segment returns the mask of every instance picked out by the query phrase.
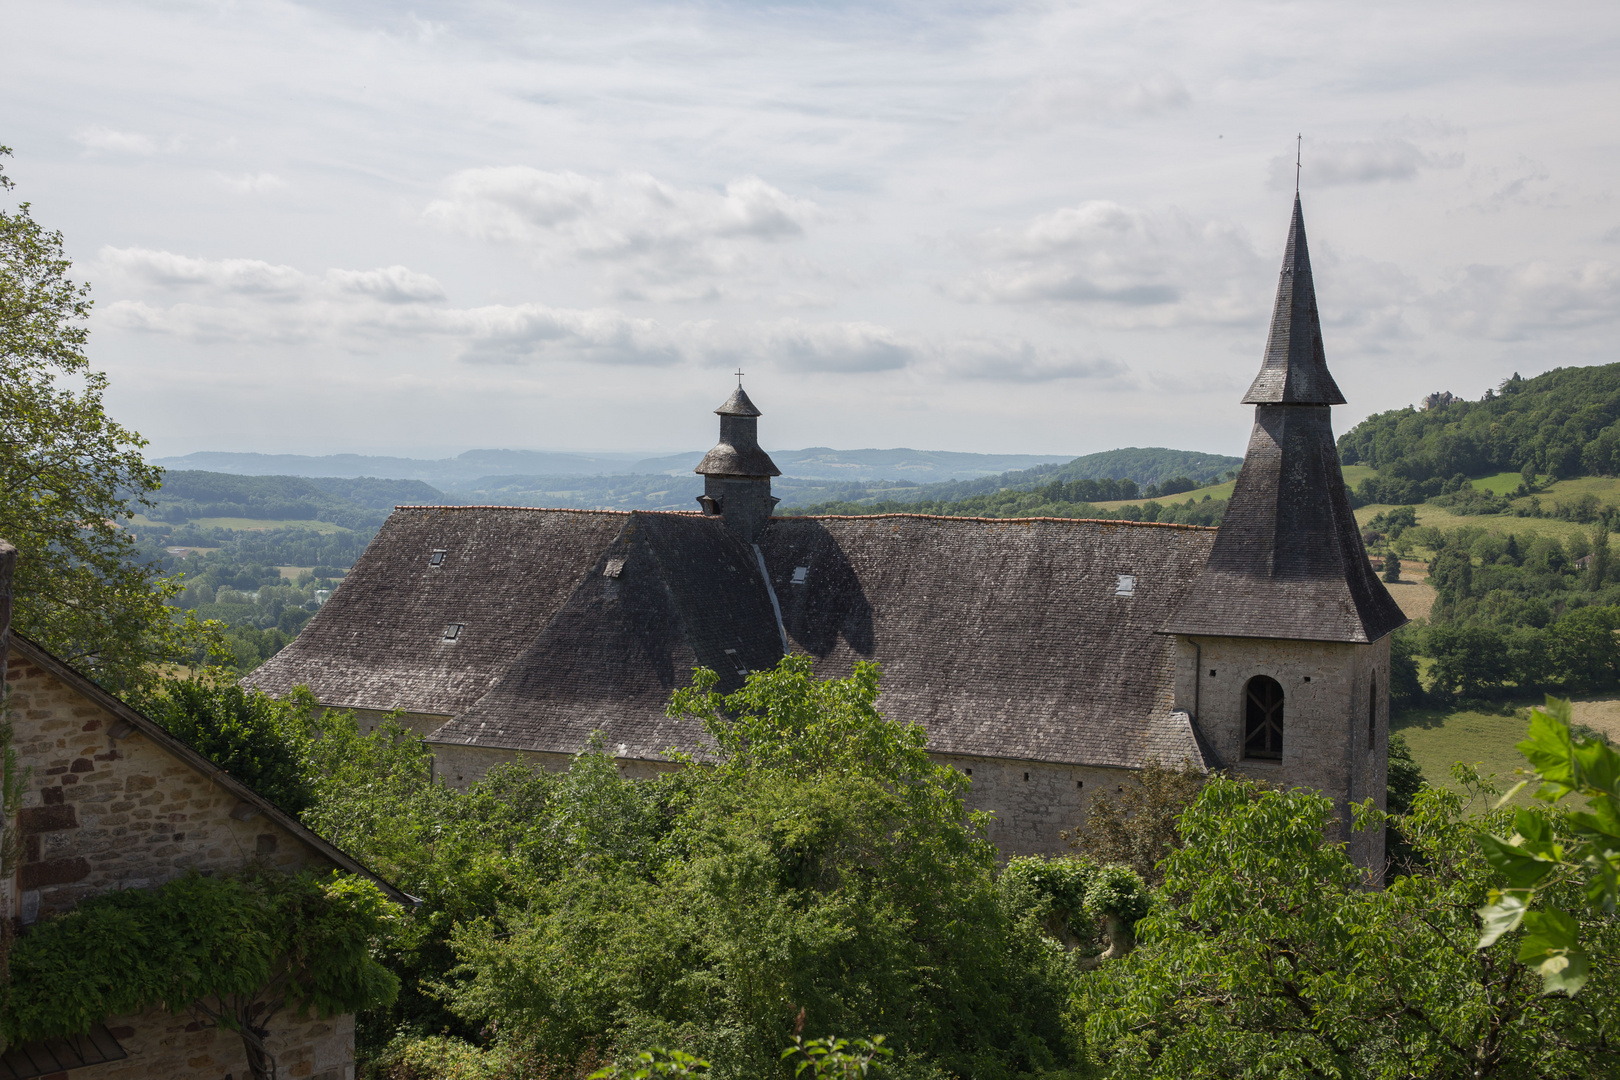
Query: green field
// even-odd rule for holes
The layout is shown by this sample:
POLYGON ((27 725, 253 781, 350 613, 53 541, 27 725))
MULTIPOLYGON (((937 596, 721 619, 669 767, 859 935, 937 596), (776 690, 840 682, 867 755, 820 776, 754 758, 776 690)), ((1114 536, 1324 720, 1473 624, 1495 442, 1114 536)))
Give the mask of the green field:
POLYGON ((1505 496, 1516 490, 1522 481, 1522 474, 1515 472, 1502 472, 1489 477, 1477 478, 1471 481, 1472 486, 1477 489, 1487 491, 1499 496, 1505 496))
MULTIPOLYGON (((215 527, 241 531, 263 531, 300 528, 310 530, 325 535, 349 531, 340 526, 327 522, 312 520, 270 520, 228 517, 192 519, 184 524, 205 529, 215 527)), ((165 528, 175 528, 173 523, 155 522, 142 515, 134 515, 131 519, 132 526, 152 528, 160 525, 165 528)))
MULTIPOLYGON (((1589 536, 1594 526, 1546 518, 1532 518, 1507 515, 1459 515, 1430 504, 1419 504, 1415 507, 1419 524, 1449 531, 1464 527, 1478 527, 1492 534, 1526 536, 1549 535, 1563 540, 1577 532, 1589 536)), ((1355 510, 1356 521, 1364 527, 1375 515, 1392 509, 1390 505, 1372 504, 1355 510)))
MULTIPOLYGON (((1505 790, 1518 780, 1514 771, 1527 764, 1515 745, 1526 737, 1528 721, 1522 714, 1509 716, 1465 710, 1414 709, 1405 711, 1391 720, 1391 730, 1404 734, 1414 758, 1431 784, 1457 789, 1450 772, 1453 762, 1461 761, 1486 774, 1495 774, 1497 786, 1505 790)), ((1529 806, 1530 798, 1522 793, 1516 801, 1529 806)))

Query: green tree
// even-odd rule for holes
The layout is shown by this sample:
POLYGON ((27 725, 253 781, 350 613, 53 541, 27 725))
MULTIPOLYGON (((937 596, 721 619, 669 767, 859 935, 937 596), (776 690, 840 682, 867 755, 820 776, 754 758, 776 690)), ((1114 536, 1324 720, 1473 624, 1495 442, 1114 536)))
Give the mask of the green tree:
POLYGON ((1599 591, 1609 577, 1610 559, 1609 530, 1606 526, 1600 526, 1593 531, 1591 558, 1586 573, 1586 587, 1591 591, 1599 591))
POLYGON ((386 933, 392 907, 372 882, 350 877, 289 876, 271 871, 232 877, 188 875, 155 890, 123 890, 85 899, 74 910, 41 923, 14 944, 0 1017, 0 1032, 10 1041, 27 1042, 78 1034, 107 1017, 162 1006, 176 1015, 186 1013, 240 1034, 254 1080, 271 1080, 277 1067, 266 1043, 273 1018, 284 1009, 326 1017, 388 1003, 398 991, 398 980, 371 955, 372 944, 386 933))
POLYGON ((319 707, 312 694, 304 687, 281 700, 233 684, 171 679, 141 701, 144 711, 162 726, 261 795, 293 814, 299 814, 314 803, 314 791, 305 760, 319 707))
MULTIPOLYGON (((194 641, 202 632, 197 626, 177 627, 164 601, 178 592, 178 583, 163 578, 159 565, 141 560, 131 534, 116 522, 160 486, 161 471, 142 460, 143 438, 109 418, 103 405, 107 376, 91 369, 84 351, 91 303, 88 286, 71 281, 61 233, 41 228, 24 202, 14 211, 0 210, 0 536, 18 547, 13 624, 18 630, 117 690, 148 684, 156 675, 152 660, 181 653, 184 637, 194 641)), ((12 181, 0 170, 0 190, 12 190, 12 181)))
MULTIPOLYGON (((1576 999, 1546 996, 1520 949, 1529 936, 1518 930, 1481 949, 1475 909, 1503 880, 1473 844, 1462 796, 1446 789, 1426 787, 1397 824, 1416 850, 1423 873, 1395 877, 1384 889, 1369 889, 1364 874, 1328 836, 1336 833, 1331 802, 1306 790, 1265 790, 1254 784, 1216 777, 1182 819, 1185 845, 1168 858, 1158 904, 1137 927, 1140 944, 1130 956, 1085 978, 1075 1002, 1075 1016, 1085 1027, 1088 1053, 1109 1077, 1454 1077, 1579 1078, 1613 1074, 1620 1066, 1620 973, 1615 962, 1620 933, 1612 919, 1588 919, 1601 991, 1576 999)), ((1380 814, 1364 806, 1358 814, 1358 827, 1380 827, 1380 814)))
POLYGON ((847 679, 817 680, 808 657, 792 656, 771 671, 754 673, 738 693, 720 695, 712 672, 697 672, 693 689, 676 693, 669 710, 700 725, 715 750, 705 764, 656 781, 626 782, 606 755, 584 754, 570 770, 571 805, 598 807, 590 813, 554 813, 547 828, 559 845, 554 874, 531 883, 524 904, 462 926, 453 938, 462 965, 442 991, 458 1015, 550 1060, 569 1060, 591 1047, 614 1059, 653 1046, 676 1048, 714 1062, 714 1076, 746 1080, 792 1075, 778 1057, 803 1009, 803 1031, 815 1039, 840 1031, 882 1032, 896 1052, 896 1073, 930 1066, 990 1080, 1061 1064, 1068 1044, 1060 1019, 1073 971, 1062 948, 1041 933, 1036 911, 1018 909, 996 886, 994 849, 984 837, 983 821, 963 808, 967 777, 930 759, 921 727, 888 722, 877 709, 878 668, 861 663, 847 679))
POLYGON ((1400 556, 1392 550, 1387 553, 1384 562, 1382 577, 1383 581, 1392 583, 1401 581, 1401 565, 1400 556))
POLYGON ((1207 780, 1207 773, 1185 761, 1172 769, 1152 760, 1144 768, 1127 776, 1118 793, 1096 792, 1088 799, 1084 824, 1062 834, 1071 848, 1099 863, 1128 866, 1147 883, 1155 886, 1163 880, 1159 865, 1162 859, 1181 844, 1179 820, 1207 780))
MULTIPOLYGON (((1479 912, 1484 928, 1478 946, 1484 951, 1523 928, 1519 960, 1536 966, 1549 993, 1560 991, 1573 995, 1613 963, 1612 942, 1582 929, 1583 917, 1596 912, 1612 931, 1620 895, 1620 755, 1602 738, 1572 734, 1569 702, 1548 697, 1547 707, 1532 712, 1528 738, 1517 746, 1535 770, 1530 778, 1517 784, 1501 802, 1527 787, 1541 800, 1554 805, 1574 794, 1586 798, 1587 808, 1556 818, 1540 809, 1519 809, 1512 816, 1512 833, 1506 838, 1489 831, 1475 837, 1486 858, 1506 880, 1490 891, 1489 903, 1479 912)), ((1597 992, 1612 995, 1612 987, 1597 992)))

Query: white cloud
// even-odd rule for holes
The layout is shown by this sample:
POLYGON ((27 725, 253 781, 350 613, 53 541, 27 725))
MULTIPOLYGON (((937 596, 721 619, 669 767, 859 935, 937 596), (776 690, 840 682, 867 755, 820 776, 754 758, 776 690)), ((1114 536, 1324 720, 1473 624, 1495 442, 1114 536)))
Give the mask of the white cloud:
POLYGON ((797 238, 820 213, 814 203, 789 195, 753 175, 732 181, 722 190, 677 188, 645 173, 625 173, 603 181, 572 172, 548 172, 520 165, 465 170, 448 178, 446 197, 430 203, 423 212, 427 219, 455 233, 525 247, 539 264, 554 265, 577 259, 607 264, 615 293, 627 297, 672 301, 712 299, 721 291, 715 279, 754 268, 753 252, 770 243, 797 238))
POLYGON ((1554 329, 1573 329, 1613 323, 1620 318, 1620 264, 1596 260, 1577 266, 1561 266, 1541 261, 1512 266, 1473 265, 1465 268, 1451 285, 1428 296, 1424 302, 1436 324, 1468 336, 1510 341, 1534 338, 1554 329))
POLYGON ((428 302, 446 299, 446 293, 442 285, 433 277, 415 272, 404 266, 395 265, 389 267, 366 271, 333 269, 326 272, 326 282, 336 291, 366 295, 390 303, 428 302))
POLYGON ((308 291, 313 280, 293 267, 249 259, 211 260, 140 248, 116 248, 108 246, 101 249, 97 257, 102 266, 139 284, 168 287, 185 286, 201 286, 231 293, 292 296, 308 291))
POLYGON ((986 268, 948 288, 957 299, 972 302, 1042 305, 1088 311, 1088 317, 1115 325, 1162 324, 1180 322, 1225 322, 1245 318, 1269 298, 1258 292, 1262 262, 1245 236, 1234 227, 1217 222, 1195 223, 1181 214, 1156 215, 1108 200, 1097 200, 1039 215, 1020 230, 990 230, 969 245, 986 268))
MULTIPOLYGON (((1301 182, 1314 190, 1337 186, 1414 180, 1421 170, 1458 168, 1464 163, 1461 152, 1427 151, 1410 139, 1402 137, 1385 137, 1371 140, 1310 142, 1301 155, 1301 182)), ((1291 156, 1279 155, 1270 161, 1271 187, 1280 190, 1294 188, 1295 162, 1291 156)))
POLYGON ((89 150, 149 156, 158 152, 157 144, 151 137, 141 133, 120 131, 103 126, 97 125, 82 129, 74 134, 74 139, 89 150))
POLYGON ((1035 79, 1010 97, 1002 110, 1003 121, 1017 127, 1046 128, 1077 121, 1152 115, 1187 107, 1193 100, 1182 81, 1173 74, 1161 72, 1143 77, 1062 76, 1035 79))
POLYGON ((268 172, 233 174, 217 172, 210 173, 210 178, 216 183, 231 190, 244 194, 259 194, 288 187, 287 181, 276 175, 268 172))

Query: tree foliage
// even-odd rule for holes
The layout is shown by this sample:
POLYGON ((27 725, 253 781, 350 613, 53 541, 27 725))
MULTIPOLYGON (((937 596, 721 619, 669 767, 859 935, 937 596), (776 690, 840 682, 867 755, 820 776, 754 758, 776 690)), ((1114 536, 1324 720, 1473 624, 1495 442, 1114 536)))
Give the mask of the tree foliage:
MULTIPOLYGON (((24 202, 13 211, 0 209, 0 535, 19 548, 13 619, 17 629, 115 689, 142 685, 154 677, 152 660, 176 654, 187 631, 193 638, 201 632, 196 626, 177 627, 163 601, 179 589, 152 563, 138 558, 136 543, 116 522, 135 503, 144 504, 160 484, 161 471, 142 460, 143 439, 108 416, 103 405, 107 376, 90 368, 85 349, 91 303, 88 286, 71 280, 62 235, 38 225, 24 202)), ((0 191, 14 185, 0 170, 0 191)))
POLYGON ((1121 782, 1118 793, 1096 792, 1089 800, 1084 825, 1063 835, 1073 849, 1101 863, 1113 863, 1131 868, 1141 879, 1155 886, 1163 880, 1159 862, 1181 843, 1179 819, 1206 782, 1207 774, 1187 761, 1172 769, 1154 760, 1121 782))
POLYGON ((306 761, 310 739, 316 732, 318 704, 306 688, 280 700, 230 683, 192 679, 166 681, 140 701, 144 711, 163 727, 276 805, 296 815, 314 803, 313 783, 306 761))
POLYGON ((272 1018, 283 1009, 326 1017, 385 1004, 397 993, 398 980, 372 956, 372 944, 386 932, 391 906, 371 882, 346 876, 285 875, 271 871, 222 878, 190 874, 155 890, 121 890, 83 900, 74 910, 41 923, 14 944, 0 1017, 0 1032, 10 1041, 28 1042, 80 1033, 106 1017, 161 1007, 175 1014, 189 1013, 240 1034, 255 1078, 273 1077, 276 1066, 265 1044, 272 1018))
MULTIPOLYGON (((1336 832, 1330 800, 1302 790, 1278 791, 1223 777, 1211 780, 1181 820, 1185 844, 1166 859, 1164 887, 1152 913, 1137 926, 1141 945, 1129 957, 1088 977, 1075 1001, 1093 1062, 1112 1077, 1591 1077, 1620 1069, 1617 932, 1613 918, 1590 918, 1583 924, 1595 943, 1594 990, 1578 999, 1544 996, 1533 968, 1520 958, 1525 932, 1516 930, 1481 949, 1475 910, 1503 880, 1470 840, 1474 825, 1463 816, 1463 798, 1443 788, 1425 788, 1397 824, 1417 851, 1424 870, 1372 890, 1341 846, 1325 838, 1336 832)), ((1358 827, 1380 827, 1379 813, 1363 807, 1358 827)))
POLYGON ((1620 363, 1580 368, 1558 368, 1527 380, 1515 375, 1478 401, 1438 399, 1431 408, 1391 410, 1368 418, 1340 437, 1338 445, 1342 463, 1373 465, 1386 487, 1406 483, 1409 492, 1382 492, 1375 501, 1410 502, 1441 493, 1441 483, 1457 474, 1476 476, 1513 470, 1562 478, 1586 475, 1616 475, 1620 467, 1620 363))
POLYGON ((1556 818, 1541 810, 1523 809, 1514 812, 1510 837, 1481 833, 1475 837, 1487 860, 1506 880, 1490 892, 1490 903, 1479 912, 1484 925, 1479 947, 1487 949, 1522 926, 1524 930, 1518 959, 1537 968, 1548 991, 1577 994, 1593 975, 1594 952, 1582 939, 1581 910, 1568 902, 1575 898, 1613 923, 1620 894, 1620 757, 1603 738, 1571 734, 1569 702, 1548 698, 1547 708, 1532 712, 1528 738, 1517 746, 1535 769, 1532 778, 1521 782, 1510 795, 1528 786, 1538 798, 1553 805, 1573 795, 1585 797, 1588 807, 1556 818), (1538 900, 1552 897, 1555 902, 1539 910, 1535 906, 1538 900))
POLYGON ((860 665, 848 679, 817 680, 806 657, 791 657, 729 696, 715 694, 713 673, 699 673, 694 689, 676 695, 670 709, 700 722, 714 747, 711 762, 656 781, 625 782, 610 758, 587 752, 558 782, 542 836, 544 872, 524 887, 523 900, 456 927, 452 940, 461 965, 439 990, 454 1013, 547 1060, 565 1060, 591 1049, 618 1060, 657 1045, 710 1059, 717 1077, 787 1076, 778 1055, 800 1019, 809 1038, 854 1030, 884 1034, 896 1052, 896 1075, 925 1075, 937 1066, 957 1075, 1008 1077, 1062 1060, 1067 1042, 1059 1018, 1071 970, 1060 947, 1041 933, 1035 912, 1015 909, 995 883, 995 852, 962 802, 966 777, 929 759, 920 728, 888 722, 876 709, 876 666, 860 665))

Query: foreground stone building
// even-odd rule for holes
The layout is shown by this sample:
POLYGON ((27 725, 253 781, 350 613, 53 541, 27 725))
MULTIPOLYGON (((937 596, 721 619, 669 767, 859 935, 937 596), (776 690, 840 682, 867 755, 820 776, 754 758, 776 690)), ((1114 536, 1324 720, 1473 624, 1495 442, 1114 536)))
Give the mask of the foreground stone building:
MULTIPOLYGON (((495 761, 520 760, 559 770, 599 731, 629 776, 668 768, 667 750, 701 751, 694 727, 665 717, 664 704, 697 664, 717 670, 725 691, 791 652, 808 653, 823 676, 845 675, 859 658, 882 661, 885 714, 926 727, 935 757, 972 776, 971 804, 997 814, 991 837, 1005 854, 1061 850, 1060 831, 1081 821, 1087 796, 1151 760, 1224 769, 1321 790, 1339 803, 1384 796, 1389 633, 1406 620, 1368 565, 1339 471, 1329 407, 1344 402, 1326 367, 1301 210, 1296 199, 1265 361, 1244 401, 1257 407, 1249 449, 1222 528, 1060 519, 979 519, 901 514, 864 517, 774 517, 770 483, 778 471, 757 440, 758 410, 740 387, 720 408, 720 441, 696 469, 707 481, 699 513, 620 513, 490 507, 398 507, 335 595, 289 647, 251 675, 251 684, 277 694, 306 683, 324 704, 377 715, 397 709, 433 746, 440 776, 458 786, 476 782, 495 761)), ((1350 836, 1356 858, 1371 869, 1382 865, 1382 835, 1350 836)))
MULTIPOLYGON (((391 898, 404 903, 410 899, 369 871, 42 647, 14 633, 7 634, 15 549, 0 541, 0 658, 19 766, 30 771, 15 827, 21 843, 16 867, 0 881, 0 918, 22 933, 42 918, 69 910, 86 897, 111 890, 156 887, 193 869, 203 873, 240 870, 252 864, 288 871, 338 869, 371 877, 391 898)), ((237 1034, 156 1008, 137 1015, 109 1017, 79 1038, 0 1047, 0 1080, 61 1076, 69 1069, 74 1080, 212 1080, 249 1075, 242 1043, 237 1034)), ((354 1080, 353 1016, 303 1021, 283 1011, 272 1023, 270 1046, 283 1075, 318 1080, 354 1080)))

